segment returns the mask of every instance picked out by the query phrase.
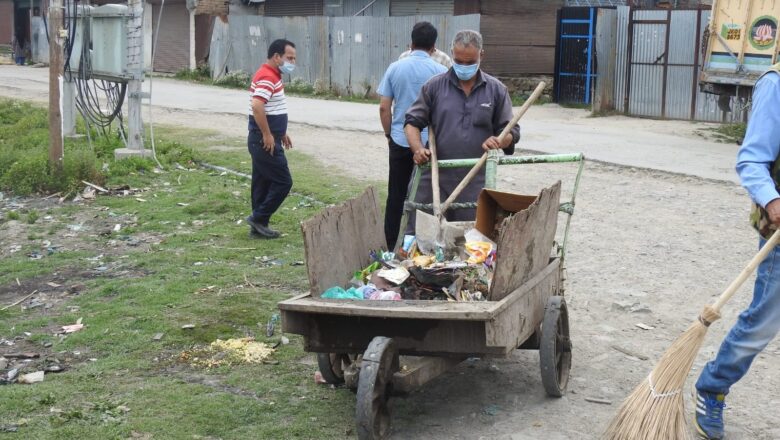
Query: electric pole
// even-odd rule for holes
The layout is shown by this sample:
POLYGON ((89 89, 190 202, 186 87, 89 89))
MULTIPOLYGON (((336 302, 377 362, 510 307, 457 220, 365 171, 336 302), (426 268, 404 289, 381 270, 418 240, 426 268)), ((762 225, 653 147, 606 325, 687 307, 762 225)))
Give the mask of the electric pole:
POLYGON ((61 35, 63 18, 63 9, 62 0, 51 0, 49 11, 49 33, 50 38, 49 69, 49 125, 50 137, 49 160, 50 165, 54 171, 58 172, 62 171, 63 157, 62 115, 60 108, 60 84, 63 72, 62 42, 63 36, 61 35))

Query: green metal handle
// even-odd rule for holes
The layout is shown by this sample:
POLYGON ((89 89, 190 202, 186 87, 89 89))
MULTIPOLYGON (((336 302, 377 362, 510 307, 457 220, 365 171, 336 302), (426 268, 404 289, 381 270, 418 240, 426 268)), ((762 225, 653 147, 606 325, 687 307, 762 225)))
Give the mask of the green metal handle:
MULTIPOLYGON (((496 160, 489 160, 486 166, 486 188, 495 189, 496 185, 497 165, 514 165, 552 163, 563 163, 580 162, 572 192, 571 200, 562 202, 558 210, 568 215, 565 226, 563 240, 558 249, 558 253, 561 259, 561 265, 564 264, 571 220, 574 213, 575 202, 579 187, 585 159, 583 153, 570 153, 568 154, 550 154, 515 156, 498 156, 496 160)), ((396 245, 402 243, 405 230, 409 220, 409 213, 415 209, 422 208, 427 211, 433 206, 429 204, 414 203, 423 170, 430 168, 430 164, 424 164, 415 167, 408 198, 404 206, 404 212, 396 245)), ((438 161, 438 168, 465 168, 472 167, 481 159, 475 158, 473 159, 455 159, 438 161)), ((468 209, 477 206, 473 201, 463 203, 452 203, 450 209, 468 209)))

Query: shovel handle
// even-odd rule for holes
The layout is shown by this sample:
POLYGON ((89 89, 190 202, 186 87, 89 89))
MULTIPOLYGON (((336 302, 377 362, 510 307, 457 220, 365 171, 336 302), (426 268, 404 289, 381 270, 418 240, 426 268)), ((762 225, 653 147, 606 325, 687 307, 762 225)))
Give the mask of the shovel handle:
MULTIPOLYGON (((440 207, 440 213, 442 216, 464 189, 471 182, 487 161, 488 153, 485 152, 464 178, 457 186, 450 195, 440 207)), ((504 128, 498 137, 499 143, 503 142, 504 138, 509 134, 512 129, 542 93, 546 85, 545 81, 541 81, 511 120, 504 128)))
POLYGON ((435 136, 434 131, 432 126, 428 126, 428 131, 429 147, 431 155, 431 178, 432 192, 433 214, 440 218, 441 216, 441 203, 440 196, 439 173, 435 136))
POLYGON ((717 312, 725 305, 742 285, 756 269, 767 256, 777 245, 780 241, 780 229, 777 229, 767 241, 757 254, 751 260, 738 276, 728 287, 711 307, 717 312))

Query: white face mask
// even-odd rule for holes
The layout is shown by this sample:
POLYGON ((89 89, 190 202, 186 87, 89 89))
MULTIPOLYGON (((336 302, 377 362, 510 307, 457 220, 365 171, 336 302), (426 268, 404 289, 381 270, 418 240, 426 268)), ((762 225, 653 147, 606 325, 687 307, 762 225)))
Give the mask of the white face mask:
POLYGON ((289 62, 285 60, 284 61, 283 63, 279 68, 282 73, 288 74, 291 74, 295 69, 295 64, 289 62))

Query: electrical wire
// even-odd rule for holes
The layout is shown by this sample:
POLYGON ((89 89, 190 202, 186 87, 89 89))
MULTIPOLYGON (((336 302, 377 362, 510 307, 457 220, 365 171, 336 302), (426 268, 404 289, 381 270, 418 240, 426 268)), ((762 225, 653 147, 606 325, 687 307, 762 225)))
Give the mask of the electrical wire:
POLYGON ((74 72, 71 61, 74 55, 74 43, 76 38, 79 19, 86 21, 91 19, 88 13, 89 2, 80 2, 76 0, 64 0, 65 15, 63 26, 67 31, 68 35, 63 48, 65 55, 64 71, 68 80, 74 83, 77 91, 76 98, 76 107, 84 119, 90 144, 91 140, 90 132, 93 127, 100 131, 104 137, 109 137, 113 123, 117 121, 119 137, 127 144, 123 121, 122 109, 127 89, 126 81, 110 81, 96 78, 93 74, 90 48, 92 39, 90 26, 84 26, 81 30, 81 49, 78 55, 78 64, 74 72), (79 2, 82 6, 80 15, 79 2))

